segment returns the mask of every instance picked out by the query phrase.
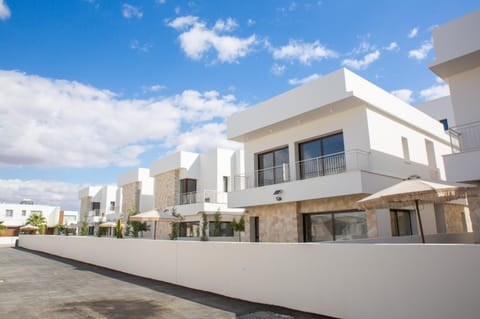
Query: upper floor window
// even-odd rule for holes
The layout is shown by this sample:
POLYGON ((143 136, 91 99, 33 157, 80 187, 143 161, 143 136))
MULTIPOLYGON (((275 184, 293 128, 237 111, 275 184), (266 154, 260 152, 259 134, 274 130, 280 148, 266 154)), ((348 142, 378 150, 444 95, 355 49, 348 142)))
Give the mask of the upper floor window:
POLYGON ((441 124, 442 124, 445 131, 447 131, 449 129, 448 120, 449 119, 444 118, 446 119, 439 120, 441 124))
POLYGON ((186 178, 188 179, 184 179, 180 180, 180 204, 187 204, 196 203, 197 180, 196 179, 192 179, 186 178))
POLYGON ((22 216, 26 216, 26 210, 22 210, 21 213, 22 216))
POLYGON ((111 201, 110 204, 110 210, 113 211, 115 210, 115 201, 111 201))
POLYGON ((228 192, 229 190, 229 177, 227 176, 223 176, 223 192, 228 192))
POLYGON ((258 168, 256 176, 257 185, 260 186, 270 185, 285 182, 289 180, 289 169, 288 167, 289 159, 288 147, 283 148, 263 153, 257 155, 257 168, 258 168))
POLYGON ((96 211, 96 212, 100 210, 100 202, 92 202, 92 210, 96 211))
POLYGON ((345 159, 343 133, 339 133, 327 136, 299 144, 298 148, 299 152, 299 157, 298 168, 301 179, 340 173, 345 171, 346 167, 345 159))
POLYGON ((8 217, 13 217, 13 210, 9 209, 6 209, 5 216, 8 217))

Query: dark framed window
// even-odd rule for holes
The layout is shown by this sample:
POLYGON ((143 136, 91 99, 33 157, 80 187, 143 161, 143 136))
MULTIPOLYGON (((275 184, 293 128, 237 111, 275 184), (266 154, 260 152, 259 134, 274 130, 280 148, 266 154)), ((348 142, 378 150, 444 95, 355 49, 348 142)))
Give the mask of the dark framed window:
MULTIPOLYGON (((219 237, 230 237, 234 236, 234 232, 232 227, 231 222, 220 222, 220 232, 219 237)), ((215 222, 211 221, 210 223, 209 221, 209 236, 211 237, 216 236, 215 233, 215 222)))
POLYGON ((289 180, 289 167, 288 169, 289 158, 288 147, 287 147, 263 153, 257 155, 257 172, 256 177, 258 186, 262 186, 275 184, 285 182, 289 180))
POLYGON ((395 210, 391 209, 390 212, 390 218, 391 224, 392 236, 408 236, 413 234, 412 227, 412 212, 409 210, 395 210))
POLYGON ((186 178, 188 179, 184 179, 180 180, 180 204, 189 204, 196 203, 197 179, 192 179, 186 178))
POLYGON ((344 211, 340 212, 311 214, 304 214, 304 241, 309 242, 334 241, 359 239, 368 238, 368 230, 365 211, 344 211))
POLYGON ((110 204, 110 209, 111 211, 115 210, 115 201, 111 201, 110 204))
POLYGON ((345 171, 346 167, 345 159, 343 133, 339 133, 298 144, 299 159, 298 166, 299 175, 301 179, 340 173, 345 171))
POLYGON ((179 225, 179 237, 199 237, 200 226, 198 221, 196 222, 180 222, 179 225))
POLYGON ((449 127, 448 123, 448 119, 444 118, 446 119, 442 119, 438 121, 442 124, 445 131, 448 131, 449 127))
POLYGON ((13 217, 13 210, 11 209, 6 209, 6 211, 5 216, 8 217, 13 217))

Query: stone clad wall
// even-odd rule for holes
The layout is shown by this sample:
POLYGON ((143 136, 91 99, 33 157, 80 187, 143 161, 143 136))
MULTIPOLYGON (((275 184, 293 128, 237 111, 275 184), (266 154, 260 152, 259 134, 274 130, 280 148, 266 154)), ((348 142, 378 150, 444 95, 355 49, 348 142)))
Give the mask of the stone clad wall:
POLYGON ((122 212, 127 213, 132 209, 136 209, 137 210, 139 209, 138 204, 139 206, 139 192, 141 189, 141 183, 142 182, 138 181, 137 182, 133 182, 122 186, 122 212))
POLYGON ((168 172, 156 175, 155 177, 154 194, 154 208, 162 210, 169 206, 174 206, 179 193, 180 184, 179 183, 179 170, 173 170, 168 172))
MULTIPOLYGON (((282 203, 271 205, 256 206, 247 208, 247 212, 245 216, 246 225, 245 230, 245 235, 242 240, 250 241, 250 231, 251 233, 250 220, 251 217, 259 217, 259 234, 261 242, 296 242, 303 241, 303 214, 313 213, 332 212, 347 210, 355 210, 357 201, 365 196, 360 194, 332 198, 311 200, 307 201, 288 203, 282 203)), ((377 222, 376 215, 374 210, 369 210, 367 214, 368 238, 374 238, 378 237, 377 222)))
POLYGON ((446 229, 447 233, 454 233, 463 232, 467 231, 465 221, 465 206, 460 205, 445 204, 443 207, 444 209, 446 229))

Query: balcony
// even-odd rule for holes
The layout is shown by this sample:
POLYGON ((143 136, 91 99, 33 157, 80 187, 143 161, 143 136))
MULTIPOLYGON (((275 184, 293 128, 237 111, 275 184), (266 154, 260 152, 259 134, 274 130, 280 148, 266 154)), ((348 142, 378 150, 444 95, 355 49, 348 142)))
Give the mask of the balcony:
POLYGON ((448 131, 450 138, 452 153, 466 152, 480 150, 480 121, 451 128, 448 131))
POLYGON ((310 159, 295 162, 295 175, 291 177, 290 170, 290 165, 286 164, 256 171, 250 174, 242 175, 238 175, 234 177, 234 191, 238 191, 253 188, 283 183, 287 182, 343 173, 349 170, 357 170, 368 169, 368 152, 363 150, 351 150, 349 151, 336 153, 310 159))
POLYGON ((103 221, 105 217, 105 212, 100 210, 101 209, 93 209, 88 212, 88 216, 87 221, 90 223, 97 223, 103 221))
POLYGON ((447 180, 462 182, 471 182, 480 180, 480 170, 475 169, 480 161, 480 122, 475 122, 451 128, 449 130, 451 144, 452 154, 446 155, 444 157, 445 168, 447 180))
POLYGON ((176 205, 184 205, 202 203, 208 203, 227 204, 227 192, 219 192, 215 190, 203 190, 205 191, 192 192, 181 194, 180 195, 176 202, 176 205))

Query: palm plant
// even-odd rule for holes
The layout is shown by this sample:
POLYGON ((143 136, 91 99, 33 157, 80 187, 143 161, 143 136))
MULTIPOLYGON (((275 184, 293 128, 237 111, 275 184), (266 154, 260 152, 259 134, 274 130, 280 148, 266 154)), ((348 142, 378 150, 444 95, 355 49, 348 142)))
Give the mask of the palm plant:
POLYGON ((6 227, 3 223, 4 223, 4 221, 0 221, 0 234, 1 236, 3 232, 6 227))
POLYGON ((40 225, 45 224, 46 224, 46 219, 43 215, 35 213, 33 213, 27 218, 26 223, 31 225, 33 226, 40 227, 40 225))

